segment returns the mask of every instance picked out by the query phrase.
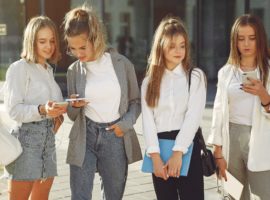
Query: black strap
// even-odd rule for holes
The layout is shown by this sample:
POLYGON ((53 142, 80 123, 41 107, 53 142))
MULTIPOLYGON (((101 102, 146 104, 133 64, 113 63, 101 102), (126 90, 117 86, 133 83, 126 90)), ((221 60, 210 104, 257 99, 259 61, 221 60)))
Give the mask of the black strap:
POLYGON ((190 68, 188 74, 189 75, 188 78, 188 91, 190 91, 191 81, 191 76, 193 69, 194 68, 190 68))
MULTIPOLYGON (((208 152, 205 144, 204 138, 202 134, 202 131, 200 127, 199 128, 197 132, 197 134, 198 140, 202 150, 203 150, 204 154, 206 154, 207 156, 208 152)), ((193 69, 194 68, 190 68, 188 76, 188 91, 190 91, 191 81, 191 76, 193 69)))
POLYGON ((206 154, 207 156, 208 153, 205 142, 203 137, 201 128, 199 128, 197 132, 197 134, 198 140, 202 150, 203 150, 204 154, 206 154))

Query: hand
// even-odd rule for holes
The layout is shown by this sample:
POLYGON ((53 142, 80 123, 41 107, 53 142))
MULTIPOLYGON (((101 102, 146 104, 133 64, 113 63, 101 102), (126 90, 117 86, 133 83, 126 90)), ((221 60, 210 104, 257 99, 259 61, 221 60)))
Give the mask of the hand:
POLYGON ((60 106, 60 107, 55 105, 53 101, 49 101, 44 105, 40 105, 39 108, 39 112, 44 114, 45 115, 50 117, 53 118, 57 117, 65 113, 66 113, 66 106, 60 106))
MULTIPOLYGON (((84 100, 73 100, 75 101, 71 101, 71 103, 70 103, 72 107, 79 108, 83 107, 89 103, 90 102, 88 102, 84 100)), ((78 94, 74 94, 70 95, 71 100, 72 99, 74 99, 78 98, 78 94)))
POLYGON ((227 168, 227 163, 222 154, 222 146, 215 145, 214 148, 214 156, 216 164, 217 165, 218 171, 217 175, 220 180, 223 177, 227 182, 227 177, 225 172, 227 168))
POLYGON ((54 120, 54 124, 53 131, 54 133, 58 133, 57 132, 64 120, 64 119, 63 115, 61 115, 53 119, 54 120))
POLYGON ((226 182, 227 180, 226 172, 225 172, 227 168, 227 164, 226 160, 222 157, 221 159, 215 159, 218 170, 217 172, 217 176, 219 179, 224 178, 226 182))
POLYGON ((165 180, 169 179, 168 178, 167 168, 165 167, 163 162, 161 158, 159 153, 151 153, 150 155, 153 162, 153 170, 154 170, 153 172, 155 176, 161 178, 165 180))
POLYGON ((165 166, 166 168, 167 166, 168 174, 171 177, 178 177, 180 176, 180 172, 182 164, 182 157, 183 153, 180 151, 173 151, 173 153, 169 160, 167 162, 165 166))
POLYGON ((113 130, 116 136, 119 137, 123 137, 124 135, 123 131, 121 129, 118 125, 114 124, 108 128, 110 129, 108 130, 113 130))
POLYGON ((267 94, 267 92, 261 81, 256 79, 249 78, 247 79, 251 82, 248 84, 244 84, 242 85, 242 89, 246 92, 260 97, 261 96, 265 94, 266 92, 267 94))

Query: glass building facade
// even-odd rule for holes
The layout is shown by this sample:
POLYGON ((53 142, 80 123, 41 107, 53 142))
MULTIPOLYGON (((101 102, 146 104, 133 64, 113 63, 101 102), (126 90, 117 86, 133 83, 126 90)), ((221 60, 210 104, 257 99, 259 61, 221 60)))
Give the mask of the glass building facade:
MULTIPOLYGON (((126 55, 135 65, 136 71, 140 82, 145 72, 147 64, 147 60, 151 46, 154 31, 162 18, 170 14, 178 16, 184 21, 188 30, 191 44, 192 56, 194 65, 204 70, 209 81, 216 81, 218 71, 226 62, 229 52, 229 47, 230 29, 235 19, 240 15, 247 13, 254 13, 262 19, 268 34, 268 40, 270 40, 270 0, 166 0, 85 0, 0 0, 0 68, 2 72, 11 63, 18 59, 20 54, 23 30, 26 24, 32 16, 43 14, 47 15, 53 19, 60 28, 65 13, 70 9, 81 5, 85 3, 94 7, 106 26, 109 46, 116 48, 121 53, 126 55)), ((65 55, 65 45, 62 41, 62 60, 59 64, 58 72, 63 74, 72 60, 65 55)), ((64 82, 60 77, 59 82, 64 82)))

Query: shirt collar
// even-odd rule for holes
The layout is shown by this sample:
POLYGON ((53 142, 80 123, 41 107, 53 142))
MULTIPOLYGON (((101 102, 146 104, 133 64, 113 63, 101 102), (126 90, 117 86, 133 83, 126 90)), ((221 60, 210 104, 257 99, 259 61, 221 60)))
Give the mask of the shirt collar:
POLYGON ((184 75, 184 72, 183 67, 181 62, 180 64, 179 64, 172 70, 165 69, 165 73, 169 75, 169 74, 173 75, 180 76, 184 75))

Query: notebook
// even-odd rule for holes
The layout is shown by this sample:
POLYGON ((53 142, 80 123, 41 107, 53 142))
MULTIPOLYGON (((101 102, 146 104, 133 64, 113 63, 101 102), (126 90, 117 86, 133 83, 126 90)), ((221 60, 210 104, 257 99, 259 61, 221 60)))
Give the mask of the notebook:
MULTIPOLYGON (((175 141, 176 140, 160 139, 159 140, 160 154, 161 158, 165 164, 168 161, 172 154, 173 153, 172 148, 174 147, 175 141)), ((191 159, 193 148, 194 144, 192 143, 189 147, 187 153, 184 154, 182 158, 182 166, 180 172, 180 176, 187 176, 191 159)), ((141 170, 145 173, 153 173, 153 165, 151 157, 150 157, 145 154, 144 157, 141 170)))

